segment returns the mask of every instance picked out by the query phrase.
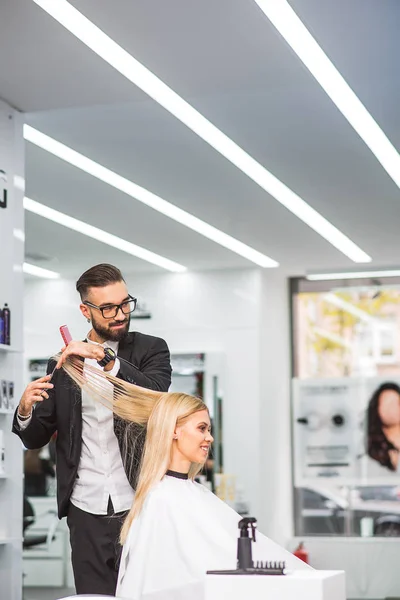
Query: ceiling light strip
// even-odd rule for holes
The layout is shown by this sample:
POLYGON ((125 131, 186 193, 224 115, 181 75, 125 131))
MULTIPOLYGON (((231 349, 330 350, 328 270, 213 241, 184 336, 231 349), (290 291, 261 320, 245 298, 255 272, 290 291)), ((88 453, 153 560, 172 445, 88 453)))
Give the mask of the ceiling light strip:
POLYGON ((330 60, 286 0, 254 0, 282 36, 304 64, 353 128, 365 143, 398 187, 400 187, 400 156, 385 134, 330 60))
POLYGON ((27 197, 24 197, 24 208, 29 211, 63 226, 87 236, 93 239, 134 256, 172 272, 185 272, 187 269, 183 266, 159 255, 132 243, 107 232, 49 207, 27 197))
POLYGON ((272 259, 210 225, 198 218, 168 202, 162 198, 81 154, 67 146, 59 142, 28 125, 24 125, 24 138, 28 141, 115 188, 181 224, 258 265, 265 268, 277 267, 278 263, 272 259))
POLYGON ((28 274, 42 278, 49 279, 56 279, 60 278, 60 274, 51 270, 45 269, 29 263, 23 262, 23 272, 28 274))
POLYGON ((400 269, 380 269, 382 270, 360 271, 351 272, 347 271, 343 272, 313 273, 306 274, 306 279, 312 281, 322 281, 343 280, 360 279, 364 278, 366 279, 371 278, 400 277, 400 269))
POLYGON ((370 262, 371 258, 351 240, 248 154, 143 65, 121 47, 68 2, 64 0, 32 0, 103 59, 177 118, 279 202, 346 256, 355 262, 370 262))

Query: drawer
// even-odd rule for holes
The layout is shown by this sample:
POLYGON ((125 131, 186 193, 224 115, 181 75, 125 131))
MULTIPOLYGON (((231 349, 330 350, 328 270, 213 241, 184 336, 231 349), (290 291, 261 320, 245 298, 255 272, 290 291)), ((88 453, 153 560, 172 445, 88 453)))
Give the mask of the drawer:
POLYGON ((26 560, 24 556, 23 565, 23 583, 24 587, 64 587, 64 564, 62 559, 32 559, 26 560))

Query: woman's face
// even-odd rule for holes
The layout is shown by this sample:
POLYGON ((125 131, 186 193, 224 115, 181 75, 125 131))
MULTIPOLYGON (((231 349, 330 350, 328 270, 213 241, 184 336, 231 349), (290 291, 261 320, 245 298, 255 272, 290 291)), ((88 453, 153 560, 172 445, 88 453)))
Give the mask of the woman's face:
POLYGON ((400 424, 400 397, 398 393, 394 390, 385 390, 380 393, 378 404, 378 413, 383 425, 384 426, 389 427, 400 424))
POLYGON ((211 427, 210 418, 207 410, 202 410, 191 415, 184 424, 176 428, 175 435, 177 439, 175 441, 174 450, 180 454, 182 458, 192 463, 204 463, 207 459, 211 444, 214 440, 211 434, 211 427))

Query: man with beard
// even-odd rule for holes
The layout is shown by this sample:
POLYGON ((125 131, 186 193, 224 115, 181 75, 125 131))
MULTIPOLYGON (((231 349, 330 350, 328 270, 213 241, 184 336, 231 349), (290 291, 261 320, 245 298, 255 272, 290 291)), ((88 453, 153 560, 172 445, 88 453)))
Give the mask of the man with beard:
POLYGON ((115 595, 120 551, 118 540, 121 524, 132 503, 143 441, 133 427, 114 417, 109 409, 92 400, 88 394, 80 391, 59 367, 68 356, 78 356, 84 365, 92 365, 128 382, 154 390, 168 391, 171 381, 170 353, 164 340, 137 332, 129 333, 130 317, 136 306, 136 299, 129 294, 121 272, 112 265, 100 264, 86 271, 78 280, 76 286, 81 298, 80 311, 92 326, 85 341, 70 341, 57 364, 53 358, 48 362, 47 375, 29 384, 24 393, 14 416, 13 429, 29 450, 45 446, 56 431, 57 495, 59 518, 66 516, 69 528, 76 590, 78 594, 94 594, 115 595))

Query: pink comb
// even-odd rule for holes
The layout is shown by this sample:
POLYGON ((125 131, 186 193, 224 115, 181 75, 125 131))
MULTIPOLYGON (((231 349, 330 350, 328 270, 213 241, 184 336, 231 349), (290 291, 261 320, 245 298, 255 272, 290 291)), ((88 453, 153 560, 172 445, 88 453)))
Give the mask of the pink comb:
POLYGON ((72 341, 72 337, 67 326, 65 325, 64 325, 60 327, 60 332, 64 342, 66 346, 72 341))

